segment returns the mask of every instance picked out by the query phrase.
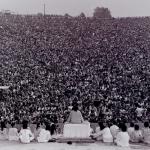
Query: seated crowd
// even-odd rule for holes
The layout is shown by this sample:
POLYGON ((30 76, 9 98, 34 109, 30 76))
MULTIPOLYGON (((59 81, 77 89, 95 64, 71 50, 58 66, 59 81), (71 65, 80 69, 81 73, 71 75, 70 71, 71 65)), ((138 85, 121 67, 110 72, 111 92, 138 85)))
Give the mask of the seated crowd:
POLYGON ((49 141, 52 140, 54 134, 56 129, 55 130, 55 125, 53 124, 50 125, 50 124, 46 122, 44 123, 39 123, 35 129, 33 133, 32 133, 31 129, 28 125, 28 121, 24 120, 22 124, 22 126, 21 130, 19 130, 15 127, 15 123, 13 122, 9 128, 7 127, 6 126, 5 122, 1 122, 0 139, 1 140, 18 141, 20 141, 22 143, 30 143, 32 141, 36 141, 40 143, 44 143, 49 141))
POLYGON ((104 123, 100 122, 99 125, 100 128, 97 129, 95 133, 91 135, 92 137, 93 138, 97 140, 101 140, 106 143, 110 143, 113 142, 117 144, 119 146, 129 146, 129 142, 134 143, 142 143, 142 142, 146 144, 150 144, 150 129, 149 122, 145 122, 143 127, 140 129, 138 124, 131 123, 130 125, 131 126, 127 128, 127 125, 123 123, 119 123, 117 127, 116 122, 115 123, 115 124, 104 123))
MULTIPOLYGON (((140 143, 142 142, 146 144, 150 144, 150 127, 149 122, 144 122, 144 127, 140 128, 138 124, 134 124, 133 122, 130 123, 130 127, 127 128, 127 125, 121 121, 117 121, 112 119, 111 122, 99 122, 98 125, 95 130, 91 128, 90 131, 90 136, 93 140, 105 142, 103 143, 114 143, 119 146, 123 147, 127 147, 129 146, 129 142, 136 143, 140 143)), ((33 141, 36 141, 40 143, 53 142, 60 136, 57 132, 56 126, 55 124, 51 124, 47 122, 43 123, 38 123, 36 128, 35 128, 33 133, 28 125, 28 121, 24 120, 22 124, 22 128, 19 132, 15 127, 15 123, 13 121, 10 128, 6 127, 6 125, 5 121, 2 121, 1 123, 0 140, 19 141, 22 143, 29 143, 33 141)), ((75 104, 72 109, 69 116, 67 122, 64 124, 78 124, 82 125, 87 124, 87 121, 84 121, 84 120, 81 113, 78 109, 78 105, 76 104, 75 104)))

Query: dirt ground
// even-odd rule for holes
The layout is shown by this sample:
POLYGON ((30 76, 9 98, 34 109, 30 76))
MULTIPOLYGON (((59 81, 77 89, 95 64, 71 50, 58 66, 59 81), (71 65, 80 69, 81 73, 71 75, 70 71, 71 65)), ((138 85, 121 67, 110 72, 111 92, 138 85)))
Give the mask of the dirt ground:
POLYGON ((70 145, 63 143, 34 143, 26 144, 22 144, 18 142, 1 141, 0 142, 0 150, 136 150, 134 149, 143 150, 150 150, 150 148, 149 146, 141 145, 132 145, 128 148, 123 148, 112 145, 107 145, 103 143, 98 143, 88 144, 82 143, 84 144, 78 144, 72 143, 74 144, 70 145))

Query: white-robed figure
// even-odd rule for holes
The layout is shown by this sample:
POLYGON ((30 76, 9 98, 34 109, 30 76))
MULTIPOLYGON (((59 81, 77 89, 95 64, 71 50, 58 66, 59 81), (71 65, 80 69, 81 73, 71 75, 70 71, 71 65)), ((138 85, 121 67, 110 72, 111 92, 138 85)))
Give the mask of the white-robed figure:
POLYGON ((37 142, 37 137, 38 137, 42 128, 42 124, 41 123, 37 123, 36 127, 34 131, 34 138, 37 142))
POLYGON ((131 121, 130 126, 127 130, 128 134, 129 134, 130 140, 131 142, 132 138, 131 140, 134 130, 134 123, 132 122, 131 121))
POLYGON ((69 116, 67 121, 64 126, 63 132, 63 136, 66 138, 90 138, 91 129, 90 124, 88 121, 84 121, 83 117, 81 113, 78 109, 78 104, 76 104, 78 103, 74 104, 69 116))
POLYGON ((15 128, 15 123, 11 123, 11 128, 9 128, 8 133, 8 140, 11 141, 19 141, 19 136, 17 128, 15 128))
POLYGON ((115 142, 117 145, 118 146, 124 147, 128 147, 129 145, 129 140, 130 138, 128 134, 126 125, 124 124, 123 123, 120 127, 121 129, 120 133, 119 131, 116 137, 115 142))
POLYGON ((41 128, 38 138, 37 136, 37 141, 40 143, 46 143, 47 142, 52 138, 50 132, 50 125, 48 124, 46 124, 46 128, 45 129, 42 125, 42 130, 41 128))
POLYGON ((131 137, 130 141, 134 143, 137 143, 142 142, 143 138, 142 132, 139 128, 139 126, 137 123, 134 127, 134 130, 131 136, 131 137))
POLYGON ((1 125, 0 136, 0 140, 8 140, 8 129, 7 129, 5 121, 1 121, 1 125))
POLYGON ((97 140, 98 141, 103 141, 105 143, 112 143, 113 141, 113 136, 112 135, 109 127, 105 125, 101 122, 99 123, 100 129, 100 131, 96 133, 91 135, 92 138, 97 140))
POLYGON ((73 106, 72 111, 70 113, 69 117, 67 121, 67 123, 78 124, 80 124, 84 122, 84 120, 81 113, 78 109, 78 105, 76 104, 77 105, 73 106))
POLYGON ((110 130, 113 137, 115 139, 119 131, 119 127, 117 125, 116 121, 114 119, 113 122, 112 126, 110 126, 110 130))
POLYGON ((150 130, 149 123, 147 122, 144 123, 144 128, 142 129, 143 141, 144 143, 149 144, 150 144, 150 130))
POLYGON ((34 136, 31 131, 28 127, 28 123, 26 122, 27 121, 23 122, 23 127, 20 132, 19 134, 19 138, 21 142, 22 143, 26 143, 26 144, 31 142, 34 138, 34 136))

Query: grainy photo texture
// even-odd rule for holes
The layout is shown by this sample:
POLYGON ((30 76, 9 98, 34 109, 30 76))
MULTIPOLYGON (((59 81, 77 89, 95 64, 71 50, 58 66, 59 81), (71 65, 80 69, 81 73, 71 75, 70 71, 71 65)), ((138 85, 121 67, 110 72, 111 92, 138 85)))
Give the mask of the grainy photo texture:
POLYGON ((0 150, 104 150, 150 150, 150 0, 0 0, 0 150))

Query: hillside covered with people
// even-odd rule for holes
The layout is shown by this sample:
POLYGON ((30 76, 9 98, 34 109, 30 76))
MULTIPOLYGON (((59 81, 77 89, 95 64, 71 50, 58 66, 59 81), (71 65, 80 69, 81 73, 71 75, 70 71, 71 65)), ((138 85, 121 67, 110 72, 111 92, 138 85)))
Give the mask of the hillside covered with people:
POLYGON ((74 101, 78 102, 79 106, 84 118, 92 122, 97 122, 99 119, 110 120, 114 118, 128 122, 133 121, 142 121, 150 118, 150 29, 150 17, 132 18, 114 18, 104 19, 92 18, 81 15, 77 17, 48 15, 44 16, 37 15, 33 16, 9 15, 2 15, 0 18, 0 82, 1 86, 5 85, 10 86, 8 91, 1 90, 0 99, 1 103, 0 116, 9 121, 15 120, 19 123, 25 118, 34 123, 44 119, 49 119, 53 122, 64 122, 68 116, 70 107, 74 101))

